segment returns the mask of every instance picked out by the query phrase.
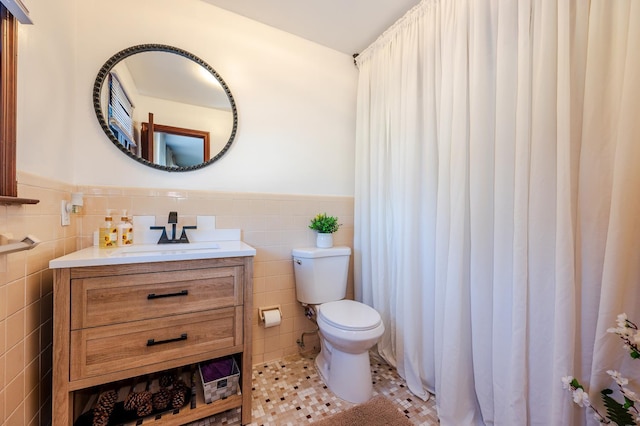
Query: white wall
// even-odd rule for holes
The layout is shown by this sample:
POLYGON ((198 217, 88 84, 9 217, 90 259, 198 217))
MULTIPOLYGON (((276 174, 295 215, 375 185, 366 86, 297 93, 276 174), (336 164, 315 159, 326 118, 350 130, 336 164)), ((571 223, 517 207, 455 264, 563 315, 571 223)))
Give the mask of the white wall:
POLYGON ((81 185, 102 185, 299 194, 354 195, 355 100, 357 72, 351 57, 231 13, 197 0, 114 0, 107 2, 95 0, 33 0, 29 4, 36 26, 21 29, 21 50, 37 68, 19 71, 24 84, 37 86, 40 90, 21 90, 22 106, 20 112, 18 170, 81 185), (103 134, 93 111, 91 92, 97 71, 111 55, 129 46, 146 43, 168 44, 187 50, 211 65, 227 83, 237 103, 239 124, 236 141, 224 157, 211 166, 193 172, 173 173, 158 171, 142 165, 123 155, 103 134), (57 80, 62 82, 61 87, 50 87, 57 80))
POLYGON ((52 178, 69 183, 74 183, 75 144, 77 116, 76 111, 76 90, 74 65, 77 58, 74 48, 76 35, 74 27, 75 17, 74 0, 29 0, 27 3, 34 25, 19 25, 18 38, 18 103, 17 144, 17 167, 19 171, 25 171, 47 178, 52 178))

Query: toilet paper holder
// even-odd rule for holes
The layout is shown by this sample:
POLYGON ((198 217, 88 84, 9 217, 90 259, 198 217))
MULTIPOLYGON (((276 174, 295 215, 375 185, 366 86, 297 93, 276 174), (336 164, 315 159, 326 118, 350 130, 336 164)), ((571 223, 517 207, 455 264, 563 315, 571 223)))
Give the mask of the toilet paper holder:
POLYGON ((282 317, 281 305, 274 305, 272 306, 262 307, 258 308, 259 314, 259 318, 260 322, 264 323, 265 321, 264 313, 265 311, 278 310, 280 317, 282 317))

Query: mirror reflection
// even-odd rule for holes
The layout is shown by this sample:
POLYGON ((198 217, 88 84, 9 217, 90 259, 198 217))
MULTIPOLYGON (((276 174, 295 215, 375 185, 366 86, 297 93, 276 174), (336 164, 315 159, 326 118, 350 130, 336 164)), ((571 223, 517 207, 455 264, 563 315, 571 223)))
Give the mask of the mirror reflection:
POLYGON ((198 58, 183 50, 166 45, 140 45, 121 51, 108 60, 98 74, 94 87, 94 106, 98 120, 110 140, 124 153, 142 163, 160 169, 170 171, 184 171, 197 169, 212 163, 222 156, 229 148, 235 137, 237 126, 237 114, 233 97, 221 77, 208 65, 198 58))

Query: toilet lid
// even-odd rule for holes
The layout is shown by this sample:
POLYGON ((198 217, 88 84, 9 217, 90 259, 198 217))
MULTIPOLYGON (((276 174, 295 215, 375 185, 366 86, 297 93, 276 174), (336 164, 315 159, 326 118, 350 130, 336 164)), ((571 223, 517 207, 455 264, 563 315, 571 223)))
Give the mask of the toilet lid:
POLYGON ((374 309, 362 303, 351 300, 340 300, 322 304, 319 308, 319 315, 328 323, 335 327, 346 330, 369 330, 379 326, 381 322, 381 318, 378 312, 374 309))

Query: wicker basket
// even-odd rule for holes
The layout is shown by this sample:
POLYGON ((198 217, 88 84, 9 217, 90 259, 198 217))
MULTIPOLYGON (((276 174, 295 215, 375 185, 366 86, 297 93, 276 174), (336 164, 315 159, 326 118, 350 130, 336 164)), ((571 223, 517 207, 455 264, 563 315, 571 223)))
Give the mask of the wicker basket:
POLYGON ((240 373, 238 366, 235 360, 232 356, 228 356, 201 363, 198 365, 204 392, 204 399, 207 404, 217 400, 226 398, 237 393, 239 381, 240 373))

